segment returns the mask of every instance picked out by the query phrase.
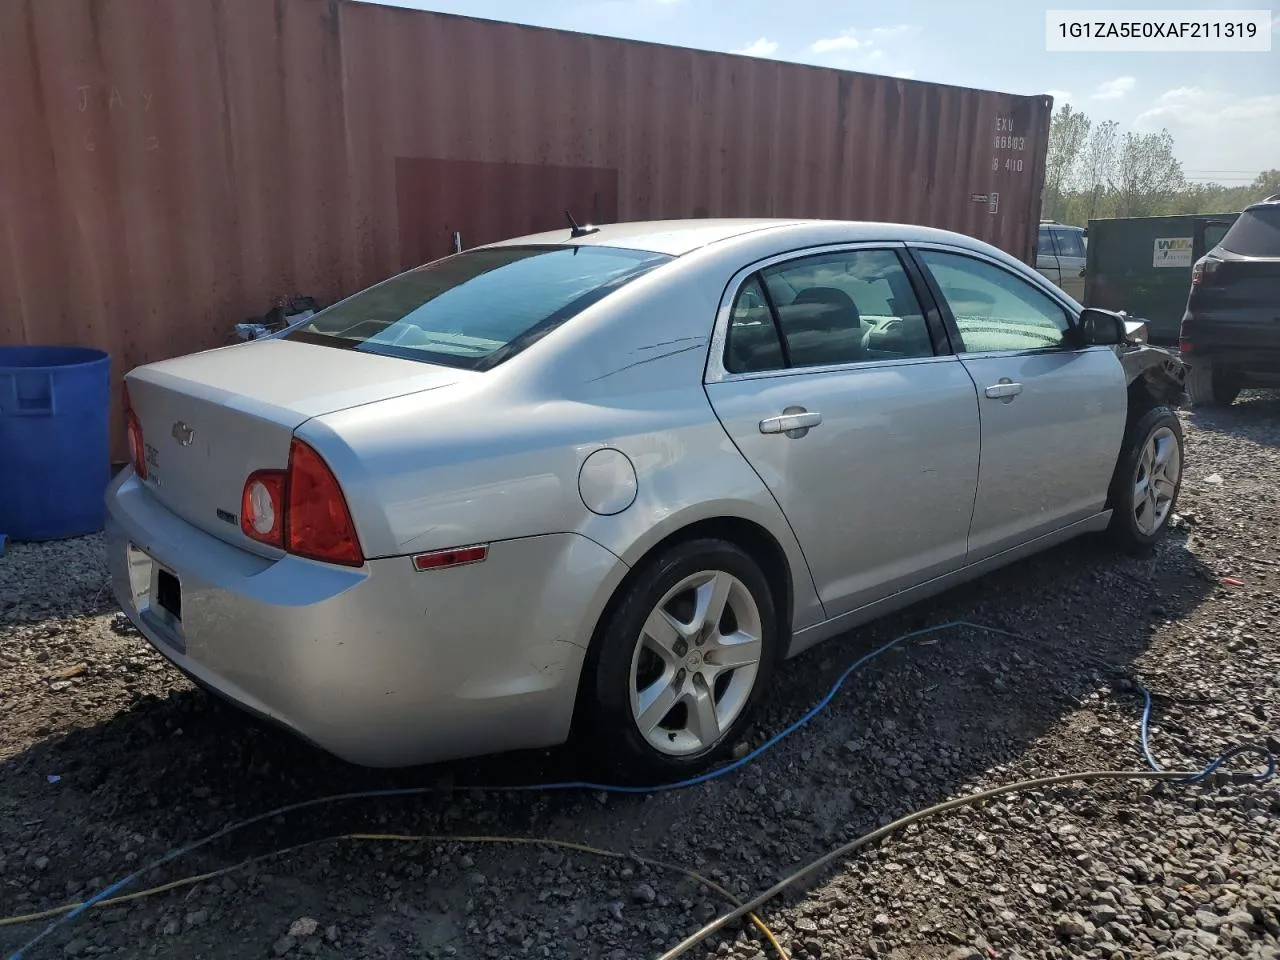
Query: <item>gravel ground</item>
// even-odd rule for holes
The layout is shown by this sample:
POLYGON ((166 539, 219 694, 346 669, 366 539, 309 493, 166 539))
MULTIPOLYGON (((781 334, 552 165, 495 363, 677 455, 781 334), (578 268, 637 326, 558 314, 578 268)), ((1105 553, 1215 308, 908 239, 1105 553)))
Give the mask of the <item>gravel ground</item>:
MULTIPOLYGON (((220 840, 144 878, 134 889, 232 865, 279 847, 350 832, 548 836, 682 863, 747 896, 833 846, 918 807, 1012 780, 1084 768, 1140 768, 1136 734, 1142 702, 1125 676, 1139 678, 1155 695, 1152 747, 1167 766, 1195 766, 1241 738, 1280 747, 1280 397, 1257 393, 1218 414, 1185 413, 1190 456, 1179 522, 1150 560, 1121 559, 1093 540, 1070 544, 821 647, 782 668, 753 733, 755 743, 812 704, 858 654, 907 630, 961 618, 1018 632, 1025 642, 960 630, 916 640, 875 661, 852 680, 827 712, 778 749, 735 775, 684 791, 648 797, 457 792, 453 785, 531 780, 582 772, 568 749, 390 773, 352 769, 193 690, 112 610, 99 539, 13 547, 0 562, 0 916, 23 914, 83 898, 148 861, 240 818, 317 795, 384 786, 437 785, 438 795, 344 803, 271 819, 220 840)), ((1280 957, 1280 781, 1261 787, 1184 788, 1129 782, 1017 795, 927 821, 839 864, 762 912, 795 958, 1280 957)), ((725 908, 708 888, 656 868, 559 850, 438 842, 335 841, 76 919, 28 956, 247 957, 535 957, 652 958, 725 908)), ((737 926, 690 956, 767 957, 761 937, 737 926)), ((6 956, 41 926, 0 926, 6 956)))

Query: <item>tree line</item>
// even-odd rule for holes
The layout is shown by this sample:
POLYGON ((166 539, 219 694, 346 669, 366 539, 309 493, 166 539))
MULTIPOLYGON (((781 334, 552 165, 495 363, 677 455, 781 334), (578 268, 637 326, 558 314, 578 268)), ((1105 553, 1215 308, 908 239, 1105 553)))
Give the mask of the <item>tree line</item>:
POLYGON ((1234 212, 1280 191, 1280 169, 1264 170, 1250 185, 1232 186, 1188 181, 1174 153, 1174 139, 1166 128, 1157 133, 1121 132, 1116 121, 1093 122, 1086 114, 1064 103, 1052 117, 1048 147, 1042 217, 1084 227, 1091 218, 1133 217, 1234 212))

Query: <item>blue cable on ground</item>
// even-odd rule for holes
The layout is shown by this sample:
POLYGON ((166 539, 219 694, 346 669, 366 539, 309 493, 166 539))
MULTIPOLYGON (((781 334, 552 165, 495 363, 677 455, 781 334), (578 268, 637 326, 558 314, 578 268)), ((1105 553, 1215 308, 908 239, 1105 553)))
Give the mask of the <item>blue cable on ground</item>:
MULTIPOLYGON (((1198 774, 1172 782, 1190 785, 1203 782, 1213 776, 1225 762, 1239 756, 1251 754, 1260 758, 1265 764, 1265 769, 1250 776, 1252 782, 1261 783, 1270 779, 1276 772, 1277 760, 1274 754, 1263 746, 1251 744, 1240 744, 1226 751, 1217 757, 1198 774)), ((1142 684, 1135 684, 1144 697, 1144 704, 1140 728, 1141 747, 1144 758, 1154 772, 1163 772, 1162 768, 1154 758, 1149 745, 1149 726, 1152 709, 1152 695, 1142 684)))
MULTIPOLYGON (((581 790, 628 795, 652 794, 690 787, 725 776, 751 762, 804 726, 828 706, 848 678, 869 662, 910 639, 955 628, 963 628, 1024 641, 1025 637, 1010 631, 962 620, 955 620, 902 634, 858 658, 842 672, 825 695, 799 718, 737 760, 699 775, 673 783, 651 786, 601 784, 588 781, 570 781, 502 786, 478 786, 453 788, 458 790, 497 792, 537 792, 581 790)), ((132 884, 141 876, 233 832, 274 817, 306 808, 351 800, 402 797, 437 793, 436 786, 368 790, 319 797, 280 807, 228 825, 212 834, 170 852, 114 883, 55 920, 10 956, 9 960, 25 960, 26 953, 63 925, 132 884)), ((1255 754, 1266 760, 1266 769, 1251 778, 1260 783, 1271 778, 1276 772, 1276 757, 1264 748, 1254 745, 1240 745, 1215 758, 1199 775, 1173 782, 1187 784, 1198 783, 1208 779, 1228 760, 1243 754, 1255 754)), ((1144 695, 1145 701, 1141 725, 1141 743, 1144 757, 1154 772, 1163 772, 1149 750, 1148 733, 1152 701, 1150 693, 1139 684, 1135 684, 1144 695)))

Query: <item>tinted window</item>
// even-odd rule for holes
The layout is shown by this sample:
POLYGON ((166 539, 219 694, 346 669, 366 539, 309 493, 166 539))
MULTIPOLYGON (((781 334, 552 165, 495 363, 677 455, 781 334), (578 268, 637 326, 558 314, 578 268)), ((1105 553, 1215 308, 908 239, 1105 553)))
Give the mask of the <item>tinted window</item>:
POLYGON ((934 355, 926 321, 897 253, 885 250, 860 250, 806 257, 766 269, 762 274, 777 314, 792 366, 814 366, 934 355))
POLYGON ((1230 252, 1245 256, 1280 257, 1280 206, 1258 208, 1244 211, 1236 220, 1223 238, 1220 245, 1230 252))
POLYGON ((740 290, 735 300, 728 327, 725 362, 726 369, 735 373, 753 372, 783 368, 785 364, 773 317, 757 276, 753 276, 740 290))
POLYGON ((1073 230, 1054 229, 1055 239, 1059 256, 1075 258, 1084 258, 1086 253, 1081 232, 1073 230))
POLYGON ((1048 227, 1040 225, 1038 235, 1037 256, 1050 257, 1056 256, 1057 252, 1055 248, 1052 235, 1048 227))
POLYGON ((287 336, 291 338, 470 369, 485 369, 514 354, 619 287, 670 259, 664 255, 596 246, 566 247, 481 248, 414 269, 361 292, 325 310, 287 336))
POLYGON ((1055 301, 1026 281, 1007 270, 976 258, 924 249, 919 254, 935 279, 954 316, 966 352, 1044 349, 1063 346, 1069 326, 1068 314, 1055 301))

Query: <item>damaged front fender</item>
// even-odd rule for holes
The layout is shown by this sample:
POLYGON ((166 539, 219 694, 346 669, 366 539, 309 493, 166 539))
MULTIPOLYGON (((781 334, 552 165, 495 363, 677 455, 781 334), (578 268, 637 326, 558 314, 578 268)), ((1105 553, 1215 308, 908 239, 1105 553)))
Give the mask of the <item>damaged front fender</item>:
POLYGON ((1127 385, 1131 388, 1138 384, 1161 403, 1177 404, 1184 395, 1187 366, 1177 354, 1167 349, 1142 342, 1127 342, 1116 347, 1118 357, 1125 372, 1127 385))

